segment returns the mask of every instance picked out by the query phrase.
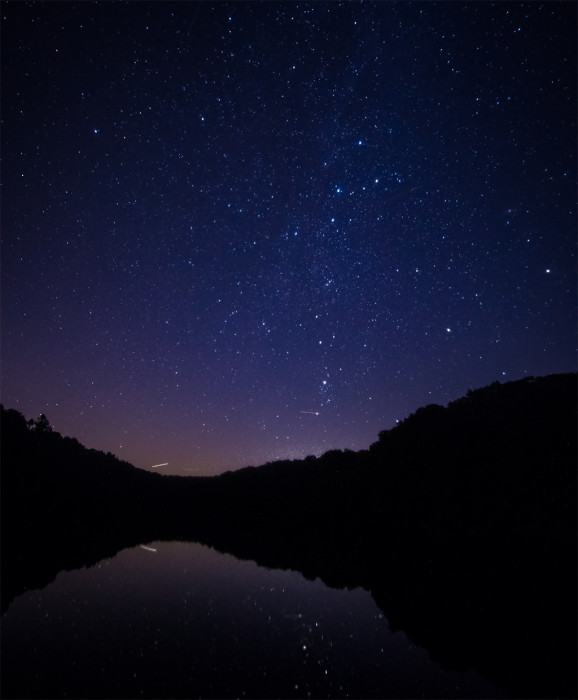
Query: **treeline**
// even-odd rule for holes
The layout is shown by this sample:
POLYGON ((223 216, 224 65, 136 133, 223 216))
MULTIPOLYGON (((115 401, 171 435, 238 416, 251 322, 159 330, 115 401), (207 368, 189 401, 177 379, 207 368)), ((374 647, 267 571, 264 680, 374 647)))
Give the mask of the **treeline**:
POLYGON ((42 587, 52 580, 61 569, 70 569, 91 564, 106 556, 113 556, 121 549, 154 537, 170 518, 172 503, 164 497, 166 478, 137 468, 111 454, 83 447, 75 438, 65 437, 52 429, 45 415, 36 420, 27 420, 20 412, 1 406, 0 410, 1 442, 1 502, 2 524, 0 535, 2 569, 2 612, 6 609, 14 597, 29 588, 42 587))
POLYGON ((248 468, 215 477, 213 486, 219 495, 223 523, 235 515, 236 532, 245 528, 258 532, 264 524, 292 536, 302 529, 313 539, 319 531, 338 547, 344 538, 356 537, 364 542, 390 542, 393 547, 401 531, 404 547, 411 538, 413 546, 431 549, 450 538, 469 539, 507 538, 519 527, 532 536, 532 547, 540 539, 553 539, 550 533, 568 528, 572 524, 576 477, 576 375, 555 375, 550 377, 493 385, 472 392, 445 408, 434 404, 418 410, 393 429, 380 433, 378 441, 362 452, 333 450, 318 458, 270 463, 257 468, 248 468))
POLYGON ((41 518, 48 530, 60 522, 68 528, 100 513, 105 517, 114 517, 118 508, 133 508, 136 494, 150 479, 148 474, 111 454, 85 448, 75 438, 65 437, 51 428, 48 420, 43 414, 37 421, 25 419, 18 411, 1 407, 2 454, 2 490, 3 520, 8 523, 14 520, 35 523, 41 518))

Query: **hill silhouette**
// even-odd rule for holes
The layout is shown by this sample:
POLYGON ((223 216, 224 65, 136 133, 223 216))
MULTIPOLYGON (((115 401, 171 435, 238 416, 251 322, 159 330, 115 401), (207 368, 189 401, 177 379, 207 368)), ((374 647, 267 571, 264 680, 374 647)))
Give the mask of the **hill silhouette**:
POLYGON ((364 451, 333 450, 317 458, 275 462, 210 477, 174 477, 149 473, 52 431, 46 418, 28 422, 18 411, 2 409, 2 610, 25 589, 45 585, 62 569, 89 565, 126 547, 156 539, 196 540, 270 567, 291 568, 336 587, 363 586, 371 592, 393 628, 401 628, 446 668, 476 668, 516 697, 576 697, 576 638, 576 374, 527 379, 478 389, 445 407, 432 405, 420 408, 364 451))

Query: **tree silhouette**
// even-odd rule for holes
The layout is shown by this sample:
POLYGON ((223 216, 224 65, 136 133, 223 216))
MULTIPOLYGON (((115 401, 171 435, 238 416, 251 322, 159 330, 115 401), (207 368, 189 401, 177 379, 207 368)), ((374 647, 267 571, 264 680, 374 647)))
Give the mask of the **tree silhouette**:
POLYGON ((33 428, 36 432, 45 433, 52 432, 52 428, 45 414, 41 414, 38 418, 34 423, 34 428, 33 428))

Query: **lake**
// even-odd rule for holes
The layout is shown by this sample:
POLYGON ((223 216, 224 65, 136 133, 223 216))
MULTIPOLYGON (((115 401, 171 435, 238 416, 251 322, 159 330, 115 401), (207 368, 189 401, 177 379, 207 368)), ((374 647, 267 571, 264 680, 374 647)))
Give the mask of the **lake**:
POLYGON ((2 697, 138 698, 143 697, 319 698, 350 697, 397 698, 406 697, 509 697, 475 672, 445 672, 401 632, 391 633, 387 620, 366 590, 333 590, 319 580, 309 581, 295 571, 270 570, 196 543, 162 541, 128 549, 88 569, 61 572, 44 590, 30 591, 14 600, 2 619, 2 697))

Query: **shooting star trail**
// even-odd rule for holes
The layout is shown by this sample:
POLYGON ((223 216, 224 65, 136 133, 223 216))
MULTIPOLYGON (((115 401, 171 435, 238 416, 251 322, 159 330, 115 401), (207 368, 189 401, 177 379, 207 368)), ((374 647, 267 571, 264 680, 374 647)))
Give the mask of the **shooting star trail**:
POLYGON ((319 412, 307 411, 301 410, 300 413, 309 414, 318 416, 320 415, 319 412))
POLYGON ((166 466, 170 463, 163 463, 161 464, 153 465, 149 468, 155 468, 163 466, 166 466))
POLYGON ((140 545, 141 548, 146 550, 149 551, 153 552, 157 552, 157 549, 148 546, 142 545, 140 545))

